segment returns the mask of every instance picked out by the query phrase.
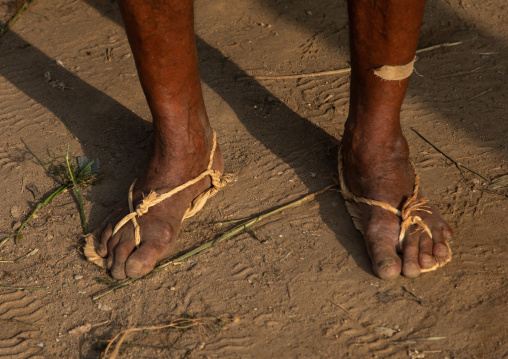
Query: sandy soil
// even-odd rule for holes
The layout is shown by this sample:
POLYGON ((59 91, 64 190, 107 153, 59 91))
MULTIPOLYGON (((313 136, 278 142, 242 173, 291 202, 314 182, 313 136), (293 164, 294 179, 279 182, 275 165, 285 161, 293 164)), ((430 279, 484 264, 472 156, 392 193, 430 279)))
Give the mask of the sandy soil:
MULTIPOLYGON (((39 291, 0 289, 0 356, 8 358, 98 358, 109 339, 126 328, 169 323, 179 318, 197 318, 204 324, 190 329, 147 330, 129 335, 118 356, 124 358, 500 358, 508 356, 507 309, 507 187, 492 192, 487 181, 467 171, 462 172, 410 129, 415 129, 452 158, 489 179, 508 173, 507 78, 508 8, 503 0, 471 1, 430 0, 428 4, 419 47, 475 38, 460 45, 421 53, 402 112, 404 128, 426 192, 454 228, 453 259, 445 268, 413 279, 380 280, 373 275, 361 235, 354 229, 339 192, 329 191, 312 202, 277 215, 205 253, 95 301, 91 298, 108 287, 108 273, 86 262, 81 253, 81 222, 75 195, 67 191, 30 221, 18 246, 11 239, 0 249, 1 260, 16 259, 37 248, 39 252, 18 263, 0 263, 0 286, 48 287, 39 291)), ((236 174, 232 183, 209 202, 202 212, 185 222, 180 242, 183 251, 214 238, 226 230, 212 222, 249 217, 274 208, 334 182, 337 144, 348 109, 348 75, 338 75, 286 80, 236 81, 240 76, 302 74, 348 67, 347 22, 345 1, 196 0, 196 24, 202 81, 208 110, 225 155, 227 169, 236 174)), ((124 200, 128 186, 142 166, 150 133, 150 116, 139 85, 134 64, 114 1, 37 0, 0 41, 0 181, 0 231, 7 237, 42 199, 59 185, 35 160, 64 155, 69 144, 71 156, 100 157, 102 182, 83 190, 85 212, 91 228, 95 228, 118 201, 124 200)), ((1 0, 1 22, 12 13, 12 0, 1 0)))

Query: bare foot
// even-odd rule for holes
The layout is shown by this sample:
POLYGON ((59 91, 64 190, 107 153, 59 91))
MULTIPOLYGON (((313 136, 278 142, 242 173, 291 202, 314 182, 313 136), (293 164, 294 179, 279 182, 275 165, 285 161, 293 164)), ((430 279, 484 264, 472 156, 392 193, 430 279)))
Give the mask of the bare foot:
MULTIPOLYGON (((382 208, 365 204, 356 204, 360 210, 363 221, 364 235, 374 272, 381 278, 388 279, 394 278, 402 274, 408 277, 416 277, 432 268, 446 264, 451 258, 451 252, 447 242, 453 235, 453 231, 443 219, 435 206, 430 205, 430 213, 419 211, 415 213, 421 217, 432 233, 432 239, 425 231, 418 230, 414 224, 407 230, 401 249, 398 242, 401 221, 399 217, 382 208), (399 258, 398 252, 403 256, 399 258)), ((346 126, 342 144, 345 178, 347 185, 355 195, 388 203, 400 210, 406 200, 412 195, 415 177, 410 161, 407 141, 399 131, 393 131, 389 134, 380 134, 381 130, 374 137, 355 129, 354 126, 346 126)), ((420 190, 418 197, 424 196, 420 190)))
MULTIPOLYGON (((147 213, 137 219, 140 228, 141 242, 138 248, 135 247, 134 232, 133 226, 130 222, 123 226, 116 234, 112 236, 114 227, 123 217, 129 213, 127 199, 119 204, 112 214, 102 225, 98 232, 100 243, 97 253, 107 259, 107 268, 115 279, 137 278, 149 273, 155 266, 157 262, 169 256, 179 232, 183 216, 193 199, 212 185, 209 176, 149 209, 147 213)), ((211 129, 204 139, 199 137, 187 146, 178 146, 178 148, 164 148, 153 151, 148 164, 143 173, 137 180, 133 194, 133 202, 134 206, 151 191, 155 191, 159 194, 165 193, 174 188, 185 183, 201 174, 207 168, 212 146, 213 137, 211 129)), ((223 172, 223 161, 220 149, 217 145, 214 157, 212 169, 223 172)), ((171 147, 164 143, 160 146, 171 147)), ((192 137, 190 133, 187 137, 192 137)))

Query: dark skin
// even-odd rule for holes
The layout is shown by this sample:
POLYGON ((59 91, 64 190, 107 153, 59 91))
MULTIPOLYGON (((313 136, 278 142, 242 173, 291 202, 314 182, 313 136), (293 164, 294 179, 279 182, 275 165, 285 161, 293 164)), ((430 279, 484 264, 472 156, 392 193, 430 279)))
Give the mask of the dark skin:
MULTIPOLYGON (((119 1, 127 33, 138 71, 141 84, 153 117, 154 136, 147 166, 139 177, 134 190, 134 204, 152 190, 163 193, 196 177, 207 168, 211 149, 213 134, 205 111, 197 65, 197 53, 194 36, 192 1, 134 1, 119 1)), ((132 226, 127 224, 115 236, 111 236, 114 226, 128 211, 127 203, 121 203, 101 227, 101 246, 98 253, 107 259, 107 267, 115 278, 138 277, 150 272, 157 262, 167 257, 178 234, 183 215, 192 200, 210 186, 210 179, 206 178, 158 205, 138 220, 141 230, 142 244, 135 248, 132 226)), ((215 153, 213 168, 222 171, 223 165, 221 152, 219 147, 215 153)))
MULTIPOLYGON (((402 133, 400 122, 400 109, 410 79, 392 81, 382 80, 373 73, 372 69, 386 65, 405 65, 414 59, 425 0, 348 0, 352 70, 349 114, 343 137, 343 150, 346 181, 356 195, 383 201, 399 208, 413 192, 414 174, 410 164, 408 144, 402 133)), ((199 78, 193 26, 192 0, 155 0, 151 1, 121 0, 119 4, 143 89, 153 116, 154 136, 148 164, 136 183, 134 194, 135 203, 152 190, 163 193, 197 176, 206 168, 212 145, 212 131, 205 110, 199 78)), ((206 178, 151 209, 137 221, 141 227, 141 245, 136 249, 134 242, 134 233, 130 224, 125 226, 113 237, 112 230, 116 223, 129 212, 126 203, 121 203, 99 229, 101 241, 99 254, 107 259, 107 266, 114 278, 121 279, 126 277, 137 278, 151 271, 158 262, 168 256, 177 237, 183 215, 193 198, 210 186, 210 180, 206 178)), ((398 248, 399 218, 386 210, 361 204, 364 217, 365 239, 374 272, 381 278, 393 278, 402 274, 409 277, 416 277, 424 270, 438 264, 443 265, 452 258, 447 242, 454 234, 435 207, 431 206, 431 213, 418 213, 432 232, 432 238, 424 232, 410 228, 401 248, 398 248), (402 260, 397 253, 397 249, 402 253, 402 260)), ((214 169, 223 170, 222 156, 219 148, 215 154, 214 169)))
MULTIPOLYGON (((357 195, 386 202, 399 208, 413 192, 414 174, 410 164, 408 144, 402 133, 400 121, 400 110, 410 78, 399 81, 385 81, 374 75, 372 69, 385 65, 395 66, 408 64, 414 59, 424 8, 424 0, 413 1, 397 0, 382 1, 370 0, 349 0, 348 5, 350 24, 350 38, 352 70, 349 114, 343 137, 344 160, 346 179, 350 189, 357 195)), ((396 253, 399 228, 399 219, 394 215, 382 209, 365 205, 365 239, 374 271, 380 278, 393 278, 401 274, 410 277, 417 277, 423 269, 432 268, 437 261, 441 266, 452 258, 447 242, 453 235, 453 231, 443 219, 435 207, 431 206, 432 213, 418 213, 432 232, 432 239, 424 232, 410 229, 403 243, 402 261, 396 253)))

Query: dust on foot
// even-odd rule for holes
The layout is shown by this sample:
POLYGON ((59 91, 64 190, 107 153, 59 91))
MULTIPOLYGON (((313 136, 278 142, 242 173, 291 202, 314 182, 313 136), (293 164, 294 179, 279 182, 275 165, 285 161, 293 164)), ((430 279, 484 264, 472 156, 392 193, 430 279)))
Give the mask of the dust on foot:
MULTIPOLYGON (((169 198, 151 208, 144 215, 136 218, 140 228, 141 244, 136 249, 134 229, 130 221, 122 227, 113 235, 114 228, 119 221, 130 213, 127 200, 122 201, 94 234, 98 243, 97 254, 105 259, 105 265, 115 279, 138 278, 151 272, 157 263, 171 255, 185 214, 192 201, 202 193, 211 187, 211 178, 207 176, 198 182, 176 193, 169 198)), ((161 161, 151 161, 147 168, 137 182, 133 192, 133 203, 135 207, 151 190, 161 194, 166 193, 174 188, 196 177, 207 168, 210 151, 206 160, 193 160, 186 163, 180 160, 176 165, 155 166, 151 164, 161 161)), ((223 173, 223 161, 221 152, 217 145, 214 156, 212 169, 223 173)))
MULTIPOLYGON (((448 242, 453 236, 453 230, 444 220, 435 206, 426 203, 426 210, 412 211, 412 215, 420 217, 429 230, 431 235, 416 225, 411 225, 405 233, 403 240, 399 244, 399 236, 401 229, 401 220, 398 216, 383 208, 362 203, 347 202, 348 210, 355 219, 355 225, 363 234, 375 274, 384 279, 392 279, 402 274, 408 277, 418 277, 421 273, 430 271, 442 266, 451 260, 451 252, 448 242)), ((384 202, 400 210, 404 204, 413 194, 415 179, 415 175, 411 164, 405 139, 400 139, 390 146, 375 146, 371 144, 362 148, 356 147, 345 139, 342 146, 343 155, 344 179, 349 190, 357 196, 384 202)), ((417 199, 424 199, 423 193, 419 189, 417 199)))

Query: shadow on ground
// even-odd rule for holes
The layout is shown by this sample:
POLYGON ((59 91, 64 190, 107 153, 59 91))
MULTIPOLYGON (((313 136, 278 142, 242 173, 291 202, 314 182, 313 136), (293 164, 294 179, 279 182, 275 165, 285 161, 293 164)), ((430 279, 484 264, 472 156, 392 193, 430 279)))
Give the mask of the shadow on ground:
MULTIPOLYGON (((122 182, 126 190, 132 179, 132 167, 140 168, 143 162, 150 126, 149 122, 139 117, 113 99, 89 85, 61 67, 55 65, 53 60, 11 31, 2 38, 1 48, 2 56, 1 75, 20 90, 43 105, 57 116, 80 141, 86 155, 105 159, 119 152, 123 154, 120 165, 125 169, 117 177, 125 178, 122 182), (51 96, 41 75, 49 66, 62 81, 72 82, 77 91, 72 94, 63 91, 60 101, 51 96), (11 66, 19 57, 9 56, 18 51, 25 51, 24 74, 10 70, 11 66)), ((259 117, 244 105, 249 95, 262 100, 274 96, 259 82, 237 83, 234 78, 242 75, 246 73, 229 59, 223 57, 220 51, 198 37, 197 42, 200 59, 202 81, 215 91, 233 110, 251 134, 274 154, 294 168, 295 172, 304 184, 312 191, 319 189, 303 175, 310 172, 314 167, 329 168, 331 173, 336 167, 336 154, 337 139, 290 109, 283 103, 276 100, 271 105, 274 110, 266 117, 259 117), (290 154, 296 149, 319 146, 321 155, 311 163, 306 163, 305 158, 296 158, 290 154)), ((327 205, 332 196, 342 202, 337 193, 329 193, 318 198, 322 219, 363 270, 372 273, 360 235, 353 228, 344 206, 333 208, 327 205)), ((286 1, 269 2, 262 0, 263 4, 280 14, 286 21, 299 21, 307 9, 299 2, 295 3, 286 1)), ((107 183, 92 192, 91 199, 94 205, 89 223, 96 226, 107 213, 108 209, 97 205, 98 201, 112 203, 121 199, 107 194, 107 183)), ((333 24, 333 14, 344 17, 345 8, 343 3, 337 11, 324 17, 316 16, 314 21, 301 21, 302 26, 308 26, 308 32, 316 32, 329 22, 333 24)), ((122 23, 115 4, 102 1, 87 0, 87 3, 115 22, 122 23)), ((448 22, 448 31, 455 26, 461 31, 463 20, 437 3, 433 3, 432 13, 437 13, 448 22)), ((443 113, 443 117, 458 129, 464 116, 464 112, 443 113)), ((413 89, 413 93, 425 103, 430 95, 423 90, 413 89)), ((478 37, 491 41, 500 41, 480 32, 478 37)), ((422 43, 426 43, 425 33, 440 31, 424 29, 422 43)), ((327 8, 312 9, 317 16, 327 8)), ((471 141, 477 137, 477 133, 469 133, 471 141)), ((329 46, 339 46, 334 42, 331 36, 329 46)), ((449 41, 443 31, 442 37, 444 41, 449 41)), ((347 49, 347 44, 340 44, 341 48, 347 49)), ((435 33, 432 38, 440 38, 435 33)), ((496 120, 500 125, 503 119, 496 120)))

